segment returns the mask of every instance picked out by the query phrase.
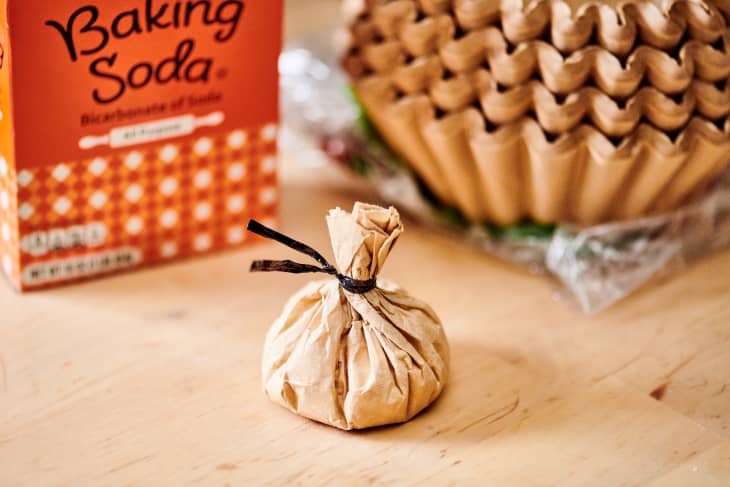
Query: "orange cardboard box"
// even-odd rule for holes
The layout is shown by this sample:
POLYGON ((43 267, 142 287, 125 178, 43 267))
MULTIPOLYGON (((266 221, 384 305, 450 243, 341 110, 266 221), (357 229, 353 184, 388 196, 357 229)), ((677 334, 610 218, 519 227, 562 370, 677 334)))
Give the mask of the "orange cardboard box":
POLYGON ((0 0, 0 258, 4 272, 19 290, 35 289, 239 245, 245 241, 244 225, 251 217, 274 223, 278 198, 276 147, 278 112, 277 61, 281 46, 282 0, 0 0))

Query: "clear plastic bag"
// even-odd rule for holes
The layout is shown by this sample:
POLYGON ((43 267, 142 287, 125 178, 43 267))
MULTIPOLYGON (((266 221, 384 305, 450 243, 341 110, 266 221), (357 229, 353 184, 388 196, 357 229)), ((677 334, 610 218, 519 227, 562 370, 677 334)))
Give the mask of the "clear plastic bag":
POLYGON ((422 224, 442 232, 447 232, 507 261, 523 266, 535 273, 552 275, 562 283, 566 294, 586 313, 596 313, 618 302, 656 278, 680 271, 691 261, 730 245, 730 169, 720 182, 705 194, 678 210, 664 215, 585 228, 531 224, 509 227, 469 224, 456 212, 438 205, 409 170, 378 138, 363 115, 338 64, 338 57, 333 48, 332 33, 324 33, 302 40, 285 51, 280 60, 283 117, 288 136, 284 138, 283 150, 311 148, 348 167, 368 179, 380 199, 394 205, 422 224))

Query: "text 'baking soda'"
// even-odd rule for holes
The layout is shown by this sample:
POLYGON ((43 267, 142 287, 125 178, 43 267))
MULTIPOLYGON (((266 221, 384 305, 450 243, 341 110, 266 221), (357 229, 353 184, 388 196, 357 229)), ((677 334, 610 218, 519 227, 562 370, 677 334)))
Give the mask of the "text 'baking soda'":
POLYGON ((278 115, 278 57, 281 47, 283 1, 275 0, 0 0, 0 267, 18 290, 33 290, 246 243, 245 223, 253 217, 275 225, 278 208, 277 153, 278 115))

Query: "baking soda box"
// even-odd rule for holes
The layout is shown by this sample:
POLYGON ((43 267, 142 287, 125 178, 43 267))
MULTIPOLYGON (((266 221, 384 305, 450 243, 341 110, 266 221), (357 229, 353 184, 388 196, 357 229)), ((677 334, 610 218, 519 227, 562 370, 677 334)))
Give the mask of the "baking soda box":
POLYGON ((278 110, 277 60, 281 45, 282 0, 0 0, 0 114, 0 259, 5 273, 17 288, 26 291, 243 244, 245 223, 252 217, 273 224, 277 211, 276 145, 278 110))

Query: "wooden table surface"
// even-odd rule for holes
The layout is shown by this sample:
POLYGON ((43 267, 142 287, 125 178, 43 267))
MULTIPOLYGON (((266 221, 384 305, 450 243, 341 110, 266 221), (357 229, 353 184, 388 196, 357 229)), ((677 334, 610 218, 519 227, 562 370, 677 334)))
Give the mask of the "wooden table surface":
MULTIPOLYGON (((550 282, 501 263, 449 239, 432 235, 411 223, 383 273, 434 306, 445 323, 454 355, 451 382, 439 403, 407 425, 348 434, 299 418, 268 402, 261 391, 259 365, 264 334, 288 297, 306 282, 307 277, 247 274, 246 267, 251 259, 290 257, 290 252, 271 244, 19 298, 0 286, 0 486, 208 485, 233 486, 269 484, 356 485, 620 486, 729 486, 730 474, 730 251, 706 259, 677 278, 655 285, 597 317, 587 317, 554 298, 555 289, 550 282)), ((328 209, 368 197, 363 187, 331 168, 303 169, 296 159, 286 159, 283 180, 283 229, 320 248, 329 249, 323 217, 328 209)), ((288 32, 301 28, 294 21, 288 32)))

